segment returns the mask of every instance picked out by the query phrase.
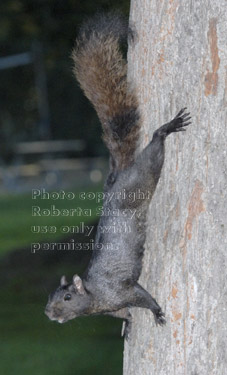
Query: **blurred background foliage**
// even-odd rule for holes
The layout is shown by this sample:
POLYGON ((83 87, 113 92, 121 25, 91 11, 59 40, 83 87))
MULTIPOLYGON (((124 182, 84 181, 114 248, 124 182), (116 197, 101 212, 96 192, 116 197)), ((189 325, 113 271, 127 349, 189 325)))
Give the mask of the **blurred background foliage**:
MULTIPOLYGON (((78 28, 83 20, 99 11, 107 11, 113 9, 119 9, 127 18, 129 10, 129 1, 123 0, 99 0, 95 1, 87 0, 5 0, 0 2, 0 18, 1 22, 0 35, 0 57, 31 51, 34 42, 38 41, 42 44, 47 80, 48 98, 50 110, 51 135, 53 139, 62 139, 81 138, 86 140, 87 144, 86 153, 91 156, 103 154, 105 150, 100 136, 101 130, 95 113, 88 101, 83 95, 72 74, 72 66, 71 53, 75 40, 78 28)), ((39 136, 37 129, 37 124, 39 120, 37 109, 37 100, 34 82, 34 69, 32 65, 27 65, 19 67, 0 71, 0 127, 1 137, 0 146, 5 149, 5 144, 12 144, 12 142, 37 140, 39 136)))
MULTIPOLYGON (((30 226, 36 224, 31 217, 31 194, 16 195, 15 190, 13 195, 0 194, 0 209, 3 218, 0 223, 0 296, 1 300, 0 321, 1 340, 0 345, 0 373, 5 375, 46 374, 73 375, 108 374, 113 375, 122 373, 122 361, 123 341, 120 337, 121 322, 110 317, 80 318, 63 325, 58 325, 54 322, 50 322, 44 314, 44 309, 49 292, 56 288, 63 273, 70 279, 75 272, 81 274, 86 267, 91 252, 40 252, 31 255, 29 242, 53 240, 57 238, 31 237, 30 226)), ((50 120, 51 140, 83 139, 87 147, 81 152, 80 157, 90 157, 108 155, 101 139, 101 128, 95 112, 81 91, 72 74, 72 61, 70 56, 79 26, 86 18, 99 11, 119 10, 128 17, 130 0, 82 0, 2 0, 0 4, 0 58, 31 51, 35 42, 40 42, 42 46, 44 63, 47 81, 47 89, 50 112, 50 120)), ((30 64, 0 71, 0 173, 9 164, 14 165, 13 152, 18 142, 40 141, 38 102, 35 80, 34 66, 30 64)), ((37 224, 42 225, 77 225, 79 220, 47 220, 42 218, 37 224)), ((93 187, 82 181, 81 189, 99 190, 101 185, 93 187)), ((75 236, 75 242, 88 241, 82 234, 75 236)), ((92 202, 85 202, 85 206, 95 208, 92 202)), ((58 207, 69 207, 64 200, 58 207)), ((20 180, 15 179, 15 185, 20 184, 20 180)), ((84 221, 88 224, 84 217, 80 217, 80 221, 84 221)), ((94 216, 90 220, 98 220, 94 216)), ((74 201, 74 206, 80 205, 74 201)))

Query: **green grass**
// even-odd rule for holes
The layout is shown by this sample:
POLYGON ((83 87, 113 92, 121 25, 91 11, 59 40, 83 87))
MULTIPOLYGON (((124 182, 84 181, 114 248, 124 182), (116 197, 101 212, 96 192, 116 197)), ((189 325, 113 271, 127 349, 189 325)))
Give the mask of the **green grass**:
POLYGON ((14 296, 10 292, 10 288, 0 293, 3 304, 1 304, 0 321, 1 342, 0 347, 1 358, 0 365, 0 373, 6 375, 23 375, 27 374, 40 375, 47 375, 51 374, 62 375, 97 375, 108 374, 112 375, 121 374, 122 362, 123 341, 120 337, 120 322, 109 317, 90 317, 78 318, 65 324, 61 325, 55 322, 51 322, 44 314, 44 307, 46 303, 46 296, 43 295, 39 300, 35 297, 33 302, 32 294, 25 293, 24 298, 22 289, 19 293, 20 295, 20 300, 14 300, 14 296), (4 297, 7 292, 8 298, 4 297))
MULTIPOLYGON (((17 196, 0 196, 1 221, 0 226, 1 257, 0 266, 0 298, 1 302, 0 317, 0 374, 9 375, 51 375, 116 375, 122 373, 123 340, 120 336, 121 328, 121 320, 105 316, 95 317, 81 317, 63 324, 50 321, 44 314, 44 309, 47 302, 49 292, 53 291, 58 285, 60 276, 65 273, 70 281, 74 273, 82 274, 87 265, 90 252, 80 251, 67 252, 63 251, 40 251, 32 254, 30 250, 30 243, 54 241, 63 237, 61 233, 53 234, 35 234, 31 232, 31 225, 54 225, 58 227, 65 225, 78 225, 82 221, 88 224, 98 219, 95 214, 96 200, 86 201, 76 200, 70 201, 66 200, 48 201, 43 200, 35 201, 31 199, 31 194, 17 196), (58 209, 75 207, 92 208, 92 217, 32 217, 31 212, 32 205, 38 205, 42 208, 48 208, 53 203, 58 209)), ((80 234, 75 236, 78 242, 87 242, 88 238, 80 234)))
MULTIPOLYGON (((62 199, 55 200, 51 199, 47 200, 37 199, 36 200, 32 199, 31 193, 22 195, 0 195, 0 210, 1 214, 0 229, 0 255, 1 255, 13 249, 28 246, 32 243, 37 242, 56 241, 54 240, 62 239, 64 235, 60 231, 61 226, 78 226, 81 222, 90 223, 98 217, 95 214, 95 210, 98 205, 95 200, 79 200, 78 195, 79 191, 74 191, 77 198, 72 200, 62 199), (68 209, 80 207, 83 209, 91 209, 91 216, 54 216, 56 217, 46 216, 36 217, 32 216, 32 206, 38 206, 42 209, 46 208, 50 208, 51 205, 55 205, 56 208, 61 209, 68 209), (57 226, 57 233, 32 233, 31 228, 33 226, 57 226)), ((87 189, 82 191, 99 191, 98 187, 92 187, 91 190, 87 189)))
POLYGON ((110 318, 105 317, 85 318, 80 318, 62 325, 50 321, 43 315, 43 307, 39 304, 27 304, 24 305, 20 304, 15 304, 4 306, 1 312, 1 321, 0 325, 1 337, 1 361, 0 366, 1 374, 8 375, 22 375, 26 374, 41 375, 47 375, 51 374, 62 375, 71 375, 75 374, 82 375, 108 374, 113 375, 120 374, 122 366, 122 339, 120 339, 120 322, 112 322, 110 318))

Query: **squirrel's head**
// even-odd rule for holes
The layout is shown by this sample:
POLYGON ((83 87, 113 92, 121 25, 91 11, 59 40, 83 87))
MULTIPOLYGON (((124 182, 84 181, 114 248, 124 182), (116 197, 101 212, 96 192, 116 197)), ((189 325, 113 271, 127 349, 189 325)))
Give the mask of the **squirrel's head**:
POLYGON ((88 309, 91 302, 91 297, 84 288, 83 283, 81 279, 78 275, 74 275, 72 283, 68 283, 65 276, 62 276, 59 287, 57 288, 55 292, 51 293, 45 310, 45 314, 49 317, 49 319, 58 321, 59 323, 63 323, 86 313, 88 309))

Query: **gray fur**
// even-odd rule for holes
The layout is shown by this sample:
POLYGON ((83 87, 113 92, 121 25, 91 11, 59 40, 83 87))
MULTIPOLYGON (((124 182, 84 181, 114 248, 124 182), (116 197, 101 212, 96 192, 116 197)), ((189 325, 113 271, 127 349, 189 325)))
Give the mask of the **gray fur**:
POLYGON ((105 187, 105 192, 113 193, 115 198, 109 201, 105 198, 103 206, 111 215, 102 216, 99 223, 95 242, 96 246, 86 272, 79 280, 77 275, 70 284, 66 284, 66 279, 62 277, 61 286, 50 296, 46 309, 46 314, 50 319, 64 322, 81 315, 100 314, 108 314, 125 319, 127 323, 125 331, 127 337, 130 329, 130 315, 128 311, 128 307, 141 307, 149 309, 153 312, 156 323, 161 325, 165 323, 164 314, 154 298, 144 289, 137 282, 141 272, 146 229, 146 215, 149 204, 159 179, 164 159, 164 144, 166 136, 173 132, 184 131, 190 120, 189 113, 185 114, 183 108, 172 121, 164 125, 154 132, 153 138, 149 145, 144 149, 130 166, 122 170, 110 171, 105 187), (120 199, 116 198, 118 192, 123 190, 127 193, 136 193, 140 188, 140 194, 144 193, 144 199, 137 199, 133 202, 129 199, 120 199), (130 233, 121 230, 125 225, 131 228, 130 233), (113 226, 117 230, 103 231, 103 227, 112 228, 113 226), (64 301, 64 297, 70 293, 72 299, 64 301), (111 242, 113 250, 107 249, 111 242), (118 217, 113 216, 117 211, 118 217), (96 249, 99 245, 103 249, 96 249))

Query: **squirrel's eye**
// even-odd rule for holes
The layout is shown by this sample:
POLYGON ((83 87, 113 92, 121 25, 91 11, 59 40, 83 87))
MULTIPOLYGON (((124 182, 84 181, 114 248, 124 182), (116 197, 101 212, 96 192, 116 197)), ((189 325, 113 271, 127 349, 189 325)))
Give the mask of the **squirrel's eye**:
POLYGON ((64 297, 64 300, 67 301, 71 300, 71 294, 67 293, 64 297))

